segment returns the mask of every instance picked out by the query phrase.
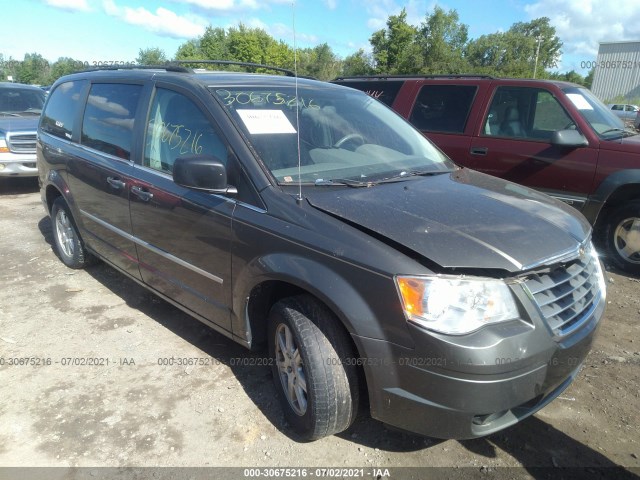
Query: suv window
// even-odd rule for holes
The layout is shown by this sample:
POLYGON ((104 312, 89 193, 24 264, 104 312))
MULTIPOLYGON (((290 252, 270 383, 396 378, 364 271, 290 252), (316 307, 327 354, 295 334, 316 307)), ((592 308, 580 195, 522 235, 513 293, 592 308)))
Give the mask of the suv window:
POLYGON ((143 165, 167 173, 172 173, 175 160, 179 157, 191 155, 209 155, 217 157, 222 163, 227 164, 227 148, 207 118, 192 100, 181 94, 167 89, 158 88, 152 104, 148 123, 144 158, 143 165))
POLYGON ((24 113, 40 113, 44 103, 44 92, 38 92, 36 89, 15 87, 17 88, 8 88, 0 90, 0 112, 5 113, 19 114, 24 113))
POLYGON ((421 89, 410 117, 410 122, 419 129, 424 131, 460 133, 464 131, 468 116, 477 90, 477 86, 441 85, 424 85, 421 89))
POLYGON ((78 106, 81 94, 86 81, 72 81, 60 84, 50 95, 41 123, 41 130, 57 137, 70 140, 73 132, 75 119, 78 112, 77 108, 70 108, 70 106, 78 106))
POLYGON ((543 89, 524 87, 499 87, 497 89, 484 122, 483 133, 487 136, 516 137, 530 140, 549 141, 554 131, 576 127, 570 117, 554 96, 548 91, 543 89))
POLYGON ((142 89, 142 85, 124 84, 94 84, 91 88, 87 102, 82 127, 81 144, 126 160, 130 159, 135 114, 142 89))
POLYGON ((403 81, 351 81, 340 84, 360 90, 390 107, 392 106, 403 84, 403 81))

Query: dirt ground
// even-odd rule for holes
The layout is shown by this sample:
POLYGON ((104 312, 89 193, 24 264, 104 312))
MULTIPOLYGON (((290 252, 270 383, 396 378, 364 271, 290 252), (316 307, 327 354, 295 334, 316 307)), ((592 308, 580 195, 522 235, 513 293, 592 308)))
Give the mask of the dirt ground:
MULTIPOLYGON (((443 467, 447 479, 508 471, 507 478, 558 478, 557 472, 583 472, 585 476, 633 478, 640 474, 640 279, 608 271, 608 310, 598 338, 577 380, 563 395, 533 417, 505 431, 481 439, 469 441, 440 441, 394 431, 369 418, 360 419, 348 432, 312 443, 299 443, 284 425, 268 367, 250 365, 264 354, 252 354, 163 301, 102 263, 85 271, 70 271, 53 253, 51 229, 33 179, 0 180, 0 467, 305 467, 365 467, 365 478, 376 478, 374 468, 391 469, 388 475, 378 472, 378 478, 432 478, 436 470, 425 467, 443 467), (196 359, 196 365, 177 365, 177 359, 196 359)), ((0 468, 0 478, 16 478, 10 470, 0 468)))

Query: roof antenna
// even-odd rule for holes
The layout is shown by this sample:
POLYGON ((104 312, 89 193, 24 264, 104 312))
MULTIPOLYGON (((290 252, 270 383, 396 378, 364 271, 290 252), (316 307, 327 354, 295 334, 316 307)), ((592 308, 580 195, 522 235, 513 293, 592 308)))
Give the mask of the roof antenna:
POLYGON ((300 135, 299 110, 298 84, 297 63, 296 31, 295 28, 295 13, 296 3, 294 0, 292 3, 293 17, 292 21, 293 25, 293 39, 294 61, 295 85, 295 94, 296 100, 295 104, 296 108, 296 120, 297 142, 298 168, 298 180, 299 190, 297 199, 297 203, 301 203, 303 199, 302 196, 301 171, 300 135))

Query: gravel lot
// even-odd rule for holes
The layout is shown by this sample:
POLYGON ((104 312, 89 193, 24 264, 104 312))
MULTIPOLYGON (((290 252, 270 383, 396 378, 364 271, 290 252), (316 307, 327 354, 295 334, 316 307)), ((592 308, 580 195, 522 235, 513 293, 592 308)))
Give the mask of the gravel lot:
MULTIPOLYGON (((640 279, 608 271, 608 310, 595 345, 578 379, 561 397, 533 417, 501 433, 473 441, 442 441, 394 431, 369 418, 360 418, 348 432, 309 444, 299 443, 284 425, 268 368, 259 364, 263 354, 253 354, 215 333, 102 263, 85 271, 68 270, 53 253, 50 223, 41 203, 35 179, 0 179, 0 388, 0 467, 210 467, 364 467, 366 479, 374 468, 421 467, 417 470, 391 470, 390 478, 424 478, 438 472, 424 467, 456 467, 438 471, 448 478, 506 473, 508 478, 539 478, 580 472, 589 475, 635 478, 640 474, 640 279), (582 469, 554 471, 537 467, 578 467, 582 469), (177 365, 178 359, 195 359, 196 365, 177 365), (9 365, 18 358, 28 358, 28 365, 9 365), (79 366, 76 359, 93 364, 79 366)), ((0 468, 0 478, 9 478, 12 471, 0 468)))

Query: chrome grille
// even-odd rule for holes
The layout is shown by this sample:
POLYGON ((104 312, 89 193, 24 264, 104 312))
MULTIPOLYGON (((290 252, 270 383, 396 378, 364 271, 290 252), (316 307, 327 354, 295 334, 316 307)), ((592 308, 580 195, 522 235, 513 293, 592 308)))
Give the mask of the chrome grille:
POLYGON ((36 132, 30 132, 28 133, 18 133, 8 134, 6 139, 7 145, 11 152, 16 153, 36 153, 36 132))
POLYGON ((602 274, 597 256, 593 254, 593 247, 589 246, 580 258, 542 273, 531 274, 523 283, 534 299, 541 314, 556 336, 567 335, 580 326, 587 318, 602 296, 602 274))

